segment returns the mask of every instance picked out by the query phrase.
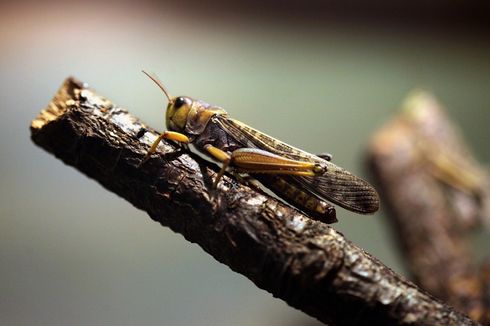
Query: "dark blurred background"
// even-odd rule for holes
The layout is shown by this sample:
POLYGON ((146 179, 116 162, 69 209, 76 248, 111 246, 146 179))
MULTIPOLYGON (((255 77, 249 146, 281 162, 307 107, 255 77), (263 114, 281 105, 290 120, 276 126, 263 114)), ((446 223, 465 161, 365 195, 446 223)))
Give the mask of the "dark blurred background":
MULTIPOLYGON (((74 75, 158 129, 163 129, 164 99, 160 91, 139 71, 145 69, 157 73, 173 95, 186 94, 224 107, 234 117, 312 153, 332 152, 336 163, 364 177, 363 154, 370 135, 394 114, 405 96, 416 87, 432 91, 446 106, 451 116, 459 123, 480 161, 490 161, 490 23, 490 11, 485 2, 455 1, 368 2, 347 1, 271 1, 264 3, 255 0, 241 2, 215 1, 127 2, 4 2, 0 4, 1 129, 0 195, 0 325, 314 325, 318 323, 265 292, 169 230, 151 221, 147 215, 36 147, 29 140, 28 123, 46 105, 67 76, 74 75)), ((398 256, 382 211, 374 216, 361 216, 339 209, 340 222, 333 226, 396 271, 404 274, 403 258, 398 256)), ((473 240, 480 256, 488 252, 486 234, 477 234, 473 240)))

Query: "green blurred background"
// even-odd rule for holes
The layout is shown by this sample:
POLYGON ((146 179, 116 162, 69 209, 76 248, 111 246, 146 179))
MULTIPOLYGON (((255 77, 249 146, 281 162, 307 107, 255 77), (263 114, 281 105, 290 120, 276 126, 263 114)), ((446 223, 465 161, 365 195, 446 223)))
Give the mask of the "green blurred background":
MULTIPOLYGON (((304 2, 234 3, 216 1, 204 4, 195 2, 107 2, 103 3, 23 2, 0 3, 1 78, 0 147, 0 325, 315 325, 319 322, 277 300, 176 234, 152 221, 146 214, 31 144, 28 128, 30 122, 47 104, 67 75, 74 75, 159 130, 163 129, 164 99, 160 91, 139 70, 144 69, 157 73, 173 95, 185 94, 225 107, 232 116, 312 153, 331 152, 337 164, 366 177, 362 164, 365 146, 371 134, 393 115, 408 92, 421 87, 433 92, 447 107, 451 116, 459 123, 481 162, 490 161, 490 52, 488 26, 482 8, 452 1, 452 8, 439 1, 427 8, 421 0, 396 8, 379 1, 374 8, 336 1, 321 5, 320 1, 304 2)), ((382 212, 372 216, 361 216, 339 209, 340 222, 333 226, 396 271, 405 273, 382 212)), ((475 238, 479 256, 488 253, 485 234, 475 238)))

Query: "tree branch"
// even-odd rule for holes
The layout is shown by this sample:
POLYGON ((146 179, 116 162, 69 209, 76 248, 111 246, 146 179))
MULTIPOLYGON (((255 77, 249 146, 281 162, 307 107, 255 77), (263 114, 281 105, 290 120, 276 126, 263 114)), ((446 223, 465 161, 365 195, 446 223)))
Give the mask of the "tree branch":
POLYGON ((266 290, 289 304, 324 322, 333 324, 454 325, 473 325, 470 319, 435 299, 398 275, 325 224, 311 220, 294 209, 263 193, 225 176, 212 197, 209 190, 218 167, 165 141, 159 148, 159 154, 139 168, 138 164, 157 135, 125 110, 96 94, 81 83, 72 78, 67 79, 48 107, 31 124, 32 139, 35 143, 92 178, 149 214, 151 218, 181 234, 188 240, 198 244, 216 259, 252 280, 258 287, 266 290))
POLYGON ((471 254, 466 238, 468 231, 487 221, 490 217, 489 210, 490 198, 486 172, 474 158, 465 144, 459 131, 448 118, 443 109, 431 95, 424 93, 415 93, 407 100, 403 111, 377 132, 372 141, 369 151, 372 170, 377 180, 382 197, 389 210, 389 217, 407 265, 416 283, 433 294, 460 309, 474 319, 486 324, 490 323, 490 309, 483 297, 485 286, 471 254))

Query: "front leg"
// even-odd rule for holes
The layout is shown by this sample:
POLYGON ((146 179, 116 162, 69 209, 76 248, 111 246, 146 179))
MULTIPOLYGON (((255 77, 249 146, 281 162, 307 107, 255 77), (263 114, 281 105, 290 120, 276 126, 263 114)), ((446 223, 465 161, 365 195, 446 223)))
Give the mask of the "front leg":
POLYGON ((161 133, 153 143, 151 147, 143 159, 139 164, 140 166, 146 162, 156 150, 159 144, 162 140, 163 139, 167 139, 175 141, 180 143, 187 144, 191 141, 189 139, 186 135, 176 132, 170 131, 166 131, 162 133, 161 133))

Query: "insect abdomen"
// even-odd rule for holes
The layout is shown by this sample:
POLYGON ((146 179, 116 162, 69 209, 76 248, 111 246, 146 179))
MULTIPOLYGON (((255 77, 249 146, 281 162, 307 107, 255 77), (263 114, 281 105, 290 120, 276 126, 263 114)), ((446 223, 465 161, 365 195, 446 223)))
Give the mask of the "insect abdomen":
POLYGON ((335 208, 331 205, 306 192, 293 184, 288 182, 287 178, 277 176, 265 175, 262 174, 254 176, 270 190, 290 204, 302 210, 311 217, 326 223, 333 223, 337 221, 336 216, 335 208))

